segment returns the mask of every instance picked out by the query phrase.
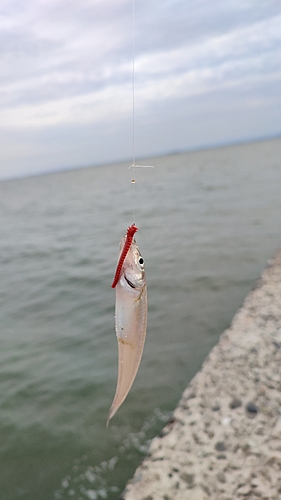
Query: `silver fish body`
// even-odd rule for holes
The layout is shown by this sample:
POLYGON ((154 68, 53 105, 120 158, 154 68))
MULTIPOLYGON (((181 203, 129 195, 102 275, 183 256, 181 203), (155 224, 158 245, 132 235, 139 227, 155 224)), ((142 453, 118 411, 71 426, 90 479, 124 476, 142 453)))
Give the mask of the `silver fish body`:
MULTIPOLYGON (((128 394, 136 376, 140 363, 146 336, 147 318, 147 295, 146 278, 143 259, 138 248, 136 241, 133 240, 123 263, 120 277, 116 286, 115 327, 118 343, 118 377, 116 390, 113 402, 110 409, 107 421, 107 425, 125 399, 128 394)), ((119 258, 122 253, 126 240, 126 235, 121 241, 119 258)))

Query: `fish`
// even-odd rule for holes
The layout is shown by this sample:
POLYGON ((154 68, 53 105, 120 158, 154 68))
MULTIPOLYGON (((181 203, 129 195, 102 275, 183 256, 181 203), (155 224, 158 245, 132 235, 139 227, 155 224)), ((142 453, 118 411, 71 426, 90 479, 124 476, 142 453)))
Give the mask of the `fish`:
POLYGON ((122 237, 120 245, 120 251, 117 264, 116 271, 113 282, 111 286, 116 289, 115 316, 115 329, 118 345, 118 375, 115 395, 109 411, 106 427, 128 395, 136 376, 141 360, 146 336, 147 322, 147 292, 146 277, 144 261, 134 237, 135 232, 139 229, 133 224, 128 227, 126 235, 122 237))

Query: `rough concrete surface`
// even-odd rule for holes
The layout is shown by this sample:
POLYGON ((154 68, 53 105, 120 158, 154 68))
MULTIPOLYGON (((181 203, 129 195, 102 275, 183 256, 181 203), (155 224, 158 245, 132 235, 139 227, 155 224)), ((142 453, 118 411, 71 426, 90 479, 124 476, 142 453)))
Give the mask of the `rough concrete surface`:
POLYGON ((148 455, 136 471, 134 476, 127 486, 121 498, 125 500, 188 500, 281 499, 281 379, 280 375, 281 355, 281 252, 280 248, 234 318, 230 328, 226 330, 203 364, 201 371, 197 373, 183 394, 170 422, 166 425, 160 435, 153 439, 148 455))

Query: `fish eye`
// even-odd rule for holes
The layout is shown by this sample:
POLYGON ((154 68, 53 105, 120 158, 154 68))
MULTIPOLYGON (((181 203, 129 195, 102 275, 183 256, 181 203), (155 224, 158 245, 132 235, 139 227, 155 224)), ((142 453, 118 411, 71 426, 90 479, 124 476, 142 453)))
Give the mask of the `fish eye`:
POLYGON ((141 266, 145 265, 144 264, 144 260, 141 256, 138 261, 141 266))

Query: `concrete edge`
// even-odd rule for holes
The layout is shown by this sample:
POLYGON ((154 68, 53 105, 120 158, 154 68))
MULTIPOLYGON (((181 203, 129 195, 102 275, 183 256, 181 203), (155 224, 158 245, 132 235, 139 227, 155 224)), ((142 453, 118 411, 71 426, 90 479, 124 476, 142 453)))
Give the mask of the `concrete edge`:
POLYGON ((218 343, 206 358, 201 369, 190 382, 173 414, 172 418, 159 435, 152 440, 148 455, 137 469, 122 495, 122 500, 197 500, 247 498, 277 500, 281 498, 281 379, 280 375, 281 357, 281 246, 270 261, 241 307, 235 315, 229 328, 223 332, 218 343))

